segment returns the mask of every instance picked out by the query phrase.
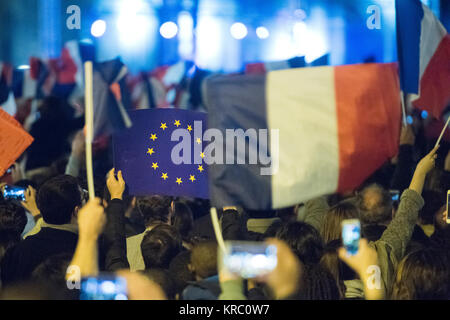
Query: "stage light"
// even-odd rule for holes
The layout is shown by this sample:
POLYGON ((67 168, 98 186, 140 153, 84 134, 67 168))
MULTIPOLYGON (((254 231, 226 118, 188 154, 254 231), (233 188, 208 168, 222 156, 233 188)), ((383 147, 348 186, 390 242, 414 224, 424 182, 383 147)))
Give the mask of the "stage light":
POLYGON ((263 39, 267 39, 270 35, 269 31, 268 30, 266 27, 261 26, 256 29, 256 33, 258 37, 258 38, 263 39))
POLYGON ((106 29, 106 22, 103 20, 99 19, 94 22, 91 27, 91 34, 95 37, 100 37, 105 33, 106 29))
POLYGON ((230 31, 230 32, 234 39, 240 40, 246 37, 248 32, 247 29, 247 28, 243 23, 237 22, 231 26, 230 31))
POLYGON ((161 36, 167 39, 170 39, 176 36, 178 32, 178 27, 174 22, 170 21, 163 23, 160 28, 160 32, 161 36))
POLYGON ((21 65, 17 67, 17 69, 22 70, 26 70, 30 69, 30 66, 28 65, 21 65))
POLYGON ((294 37, 297 38, 304 37, 307 31, 307 26, 305 22, 301 21, 294 23, 293 29, 294 37))
POLYGON ((148 3, 142 0, 126 0, 118 3, 118 9, 119 15, 117 19, 117 29, 121 45, 128 50, 136 50, 141 48, 148 44, 152 37, 152 30, 154 30, 156 20, 153 12, 148 3))

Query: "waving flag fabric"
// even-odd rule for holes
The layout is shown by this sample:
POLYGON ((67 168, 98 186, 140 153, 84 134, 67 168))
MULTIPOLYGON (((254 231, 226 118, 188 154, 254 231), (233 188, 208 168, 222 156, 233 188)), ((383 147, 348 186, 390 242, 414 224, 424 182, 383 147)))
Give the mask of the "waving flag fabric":
POLYGON ((206 128, 206 113, 175 109, 145 109, 132 111, 130 117, 133 124, 132 128, 113 134, 114 164, 116 169, 121 170, 132 195, 150 195, 155 194, 177 196, 186 196, 202 198, 208 198, 208 187, 207 168, 201 155, 203 146, 203 133, 206 128), (181 152, 181 155, 187 157, 187 163, 177 163, 172 156, 172 151, 179 155, 176 147, 183 138, 172 138, 177 129, 183 129, 189 147, 181 152))
POLYGON ((128 71, 125 65, 119 59, 116 59, 95 64, 93 78, 94 119, 94 136, 95 138, 101 135, 108 135, 118 130, 131 127, 132 125, 128 113, 132 106, 131 99, 126 82, 125 78, 128 71))
MULTIPOLYGON (((292 69, 270 72, 266 75, 215 76, 206 80, 206 103, 209 113, 209 127, 219 129, 225 137, 227 129, 261 129, 278 130, 278 144, 271 143, 269 148, 272 164, 279 169, 272 175, 261 175, 261 168, 268 167, 259 160, 257 164, 209 164, 210 194, 213 205, 220 207, 231 205, 239 205, 249 209, 259 209, 280 208, 296 204, 320 195, 351 190, 358 186, 387 160, 396 154, 400 127, 400 103, 396 64, 363 64, 333 67, 317 67, 292 69)), ((252 147, 246 139, 246 150, 252 147)), ((272 138, 275 132, 269 131, 272 138)))
POLYGON ((246 64, 245 71, 246 74, 263 74, 270 71, 280 70, 292 68, 300 68, 305 66, 305 59, 302 55, 302 57, 295 57, 288 60, 276 61, 267 62, 253 63, 246 64))
POLYGON ((427 6, 417 0, 396 0, 397 38, 401 88, 404 92, 413 94, 412 102, 414 106, 431 112, 435 118, 440 118, 444 109, 450 102, 450 36, 444 27, 427 6))

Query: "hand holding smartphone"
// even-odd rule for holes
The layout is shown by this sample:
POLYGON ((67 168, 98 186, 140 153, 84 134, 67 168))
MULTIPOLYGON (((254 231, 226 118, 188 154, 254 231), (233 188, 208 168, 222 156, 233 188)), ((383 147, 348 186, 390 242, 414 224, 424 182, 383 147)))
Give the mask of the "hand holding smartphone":
POLYGON ((9 185, 5 185, 3 189, 3 196, 5 200, 10 200, 25 201, 25 196, 26 188, 15 186, 9 185))
POLYGON ((225 241, 225 251, 222 256, 222 262, 228 271, 241 277, 247 279, 265 276, 274 270, 277 265, 277 250, 276 246, 261 242, 251 242, 225 241))
POLYGON ((117 276, 112 274, 105 274, 94 277, 86 277, 81 280, 80 300, 128 300, 128 291, 127 284, 126 280, 122 277, 117 276))
POLYGON ((353 255, 357 254, 359 247, 359 241, 361 237, 361 230, 360 221, 357 219, 348 219, 342 221, 342 239, 343 245, 349 255, 353 255))

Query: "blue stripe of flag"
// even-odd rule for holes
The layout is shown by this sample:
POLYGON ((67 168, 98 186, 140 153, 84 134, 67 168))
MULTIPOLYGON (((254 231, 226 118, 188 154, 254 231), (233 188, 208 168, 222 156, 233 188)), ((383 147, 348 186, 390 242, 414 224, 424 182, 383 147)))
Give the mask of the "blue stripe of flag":
POLYGON ((421 2, 418 0, 396 0, 395 4, 396 8, 397 38, 397 45, 400 74, 400 81, 401 89, 406 93, 413 93, 418 94, 419 90, 420 64, 420 47, 421 23, 424 16, 424 12, 421 2))

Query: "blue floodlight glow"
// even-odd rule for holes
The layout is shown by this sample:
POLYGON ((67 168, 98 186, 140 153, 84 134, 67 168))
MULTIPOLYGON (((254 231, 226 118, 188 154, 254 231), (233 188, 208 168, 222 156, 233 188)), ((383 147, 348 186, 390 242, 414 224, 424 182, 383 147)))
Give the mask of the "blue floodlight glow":
POLYGON ((176 36, 178 32, 178 28, 177 24, 171 21, 170 21, 163 23, 160 28, 160 32, 161 36, 167 39, 170 39, 176 36))
POLYGON ((105 33, 106 29, 106 22, 103 20, 99 19, 94 22, 91 27, 91 34, 95 37, 100 37, 105 33))
POLYGON ((258 37, 258 38, 263 39, 267 39, 270 35, 269 31, 266 27, 262 26, 261 26, 256 29, 256 33, 258 37))
POLYGON ((246 37, 248 33, 247 27, 242 23, 238 22, 237 22, 233 24, 230 29, 230 32, 233 38, 240 40, 246 37))

